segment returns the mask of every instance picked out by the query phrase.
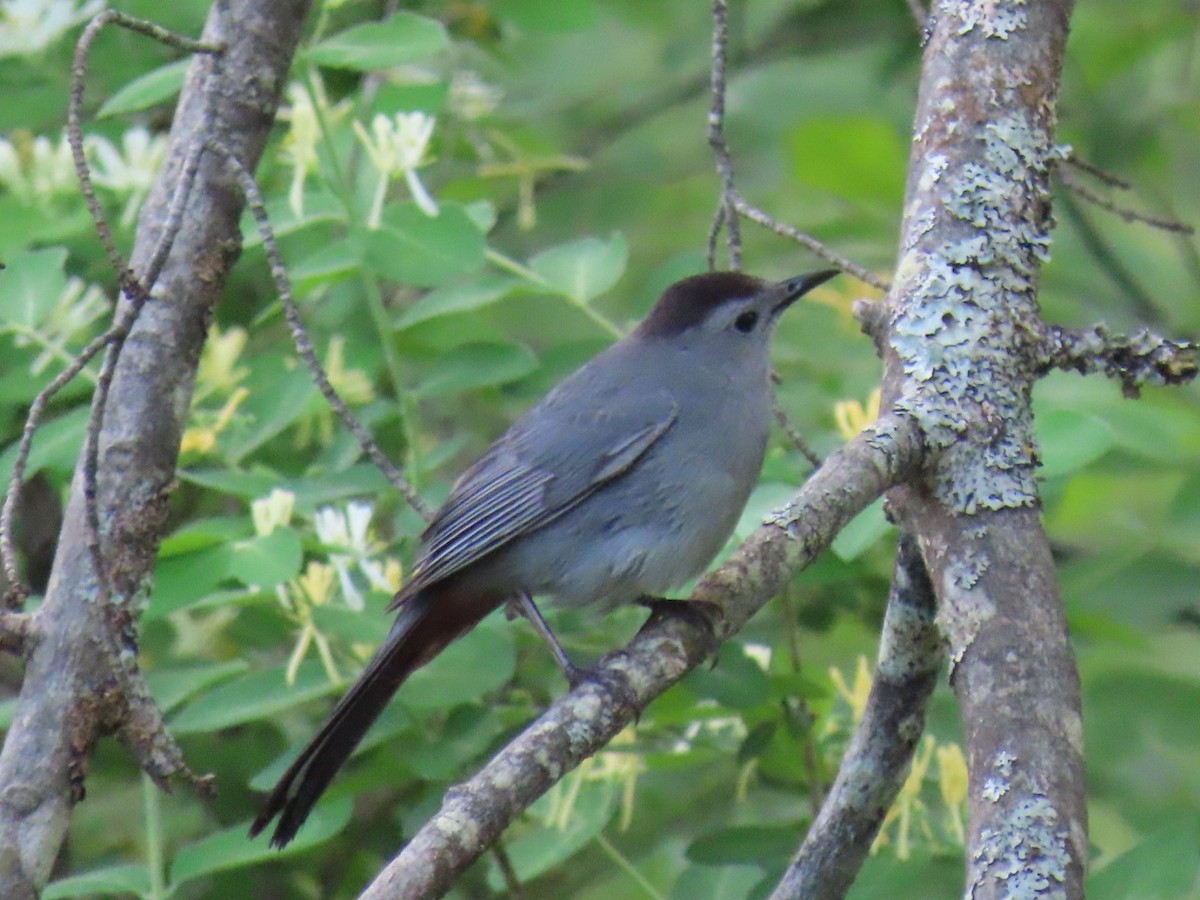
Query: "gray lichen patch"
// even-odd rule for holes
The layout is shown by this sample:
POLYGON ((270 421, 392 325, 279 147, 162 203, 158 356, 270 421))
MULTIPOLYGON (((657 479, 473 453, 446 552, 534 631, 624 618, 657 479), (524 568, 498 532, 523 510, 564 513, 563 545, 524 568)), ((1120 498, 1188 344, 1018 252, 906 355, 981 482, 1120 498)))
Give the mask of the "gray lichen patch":
MULTIPOLYGON (((891 343, 907 377, 897 408, 917 417, 932 448, 942 455, 932 480, 938 498, 958 513, 1036 505, 1036 451, 1029 397, 1036 370, 1042 327, 1036 300, 1036 272, 1050 251, 1048 167, 1061 153, 1051 140, 1052 105, 1048 100, 1030 107, 1019 99, 1031 80, 1011 65, 1004 84, 972 81, 972 72, 944 88, 948 96, 931 103, 933 120, 920 130, 919 141, 926 153, 906 206, 908 211, 891 325, 891 343)), ((963 16, 965 34, 986 18, 994 30, 1025 15, 1020 2, 971 4, 963 16)))
POLYGON ((1070 860, 1067 832, 1058 827, 1058 812, 1045 794, 1035 792, 1026 797, 1015 801, 1004 816, 997 820, 997 827, 982 829, 973 859, 972 870, 975 884, 968 888, 968 897, 973 887, 992 881, 1003 883, 1003 896, 1016 900, 1065 900, 1067 893, 1064 885, 1070 860))

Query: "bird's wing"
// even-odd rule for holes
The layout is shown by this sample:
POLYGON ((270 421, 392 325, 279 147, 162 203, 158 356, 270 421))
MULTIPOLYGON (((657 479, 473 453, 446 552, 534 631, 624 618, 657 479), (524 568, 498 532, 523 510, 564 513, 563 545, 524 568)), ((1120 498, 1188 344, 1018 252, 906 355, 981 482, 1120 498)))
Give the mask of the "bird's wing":
POLYGON ((458 480, 450 496, 426 529, 404 596, 446 578, 507 543, 556 519, 604 484, 624 474, 670 429, 679 412, 670 397, 641 397, 633 406, 615 397, 586 411, 568 410, 552 396, 519 422, 458 480))

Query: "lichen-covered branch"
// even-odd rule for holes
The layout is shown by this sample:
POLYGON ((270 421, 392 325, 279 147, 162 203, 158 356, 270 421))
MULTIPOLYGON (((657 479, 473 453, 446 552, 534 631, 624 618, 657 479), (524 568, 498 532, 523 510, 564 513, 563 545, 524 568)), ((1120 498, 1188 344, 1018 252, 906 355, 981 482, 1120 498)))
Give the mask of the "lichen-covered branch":
POLYGON ((772 895, 772 900, 831 900, 845 895, 863 863, 885 817, 905 781, 914 750, 924 730, 926 708, 945 654, 935 622, 936 604, 932 587, 915 538, 903 532, 899 541, 892 587, 882 631, 875 679, 862 718, 843 757, 834 784, 795 859, 772 895))
POLYGON ((748 538, 729 561, 699 584, 690 599, 705 602, 655 614, 626 648, 605 658, 594 671, 596 676, 559 700, 472 778, 446 795, 442 807, 360 897, 366 900, 437 897, 446 892, 460 873, 493 844, 516 817, 564 775, 607 743, 655 698, 710 655, 718 641, 735 632, 782 587, 791 574, 811 562, 850 519, 889 486, 908 477, 921 449, 909 420, 890 415, 828 458, 788 504, 748 538))
POLYGON ((1049 172, 1064 153, 1054 143, 1056 99, 1072 4, 1069 0, 1000 0, 986 4, 941 0, 933 6, 920 86, 897 273, 890 296, 884 400, 908 411, 919 422, 931 451, 923 479, 890 494, 903 526, 918 535, 939 601, 939 624, 950 645, 953 685, 963 711, 971 769, 966 897, 1081 897, 1087 849, 1079 690, 1052 560, 1037 510, 1036 455, 1030 397, 1049 335, 1036 301, 1038 273, 1050 245, 1049 172))
POLYGON ((1183 385, 1193 380, 1197 373, 1197 345, 1190 341, 1173 341, 1142 328, 1129 336, 1111 334, 1102 323, 1089 328, 1077 330, 1053 327, 1049 330, 1043 369, 1056 368, 1070 370, 1085 374, 1100 372, 1121 382, 1124 395, 1131 398, 1138 397, 1142 385, 1183 385))
MULTIPOLYGON (((44 886, 61 846, 73 805, 81 797, 90 753, 99 735, 114 733, 159 780, 179 770, 183 763, 133 665, 138 617, 146 600, 198 360, 212 309, 240 247, 238 223, 243 201, 220 160, 206 156, 200 163, 179 229, 152 295, 132 326, 116 368, 97 445, 96 496, 110 597, 102 590, 89 547, 80 469, 76 473, 45 601, 36 615, 39 640, 30 653, 14 719, 0 756, 0 897, 34 896, 44 886)), ((253 169, 265 145, 308 6, 307 0, 226 0, 215 7, 204 33, 205 43, 224 47, 221 73, 205 88, 206 58, 194 63, 174 120, 168 157, 141 214, 131 264, 135 276, 149 270, 159 249, 181 171, 204 136, 220 141, 253 169), (209 104, 208 134, 199 134, 209 104)))

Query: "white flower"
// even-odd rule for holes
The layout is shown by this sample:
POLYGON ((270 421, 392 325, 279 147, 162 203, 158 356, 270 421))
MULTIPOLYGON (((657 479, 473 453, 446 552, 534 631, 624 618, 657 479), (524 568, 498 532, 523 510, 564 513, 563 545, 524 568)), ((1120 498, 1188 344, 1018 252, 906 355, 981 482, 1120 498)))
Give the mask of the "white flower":
POLYGON ((73 159, 69 145, 64 134, 56 144, 44 135, 15 144, 0 138, 0 182, 25 204, 44 203, 59 195, 77 195, 78 191, 73 159))
POLYGON ((32 329, 17 334, 13 340, 19 347, 35 342, 44 348, 31 365, 30 370, 33 375, 40 375, 55 357, 68 362, 74 356, 67 348, 73 340, 83 337, 89 326, 105 314, 109 306, 107 296, 101 287, 87 284, 80 279, 72 277, 67 282, 48 315, 32 329))
POLYGON ((288 89, 290 106, 280 111, 280 118, 290 122, 290 129, 283 142, 283 155, 292 165, 293 175, 289 193, 289 206, 298 219, 303 217, 303 187, 308 175, 317 170, 319 159, 317 150, 322 137, 321 118, 329 127, 349 111, 351 105, 347 99, 331 105, 324 89, 323 82, 314 74, 311 93, 302 83, 292 83, 288 89))
POLYGON ((286 526, 290 520, 294 510, 296 497, 295 493, 275 487, 268 496, 253 501, 251 505, 252 518, 257 536, 269 536, 277 527, 286 526))
POLYGON ((373 585, 389 590, 381 568, 369 558, 379 549, 370 536, 369 527, 374 508, 368 503, 351 502, 344 513, 330 506, 317 511, 315 518, 315 525, 318 537, 325 545, 348 551, 344 553, 330 553, 329 561, 336 571, 348 606, 357 611, 362 610, 364 606, 362 594, 354 583, 349 567, 355 563, 373 585))
POLYGON ((127 194, 129 198, 121 218, 123 228, 132 225, 142 201, 152 186, 158 170, 165 157, 167 142, 164 135, 151 136, 145 128, 139 126, 127 130, 122 137, 122 152, 106 139, 97 137, 89 138, 88 147, 95 156, 94 183, 120 194, 127 194))
POLYGON ((486 83, 474 71, 462 70, 455 73, 450 83, 448 101, 449 106, 459 118, 468 121, 476 120, 485 117, 496 109, 503 94, 500 88, 486 83))
POLYGON ((0 56, 31 55, 41 51, 54 42, 73 25, 91 18, 104 8, 104 0, 88 0, 81 5, 75 0, 6 0, 0 7, 0 56))
POLYGON ((438 215, 438 207, 417 176, 416 169, 425 162, 425 156, 437 119, 421 112, 399 113, 390 118, 381 114, 374 116, 370 135, 358 120, 353 123, 355 129, 381 179, 368 219, 368 227, 378 229, 387 185, 391 178, 403 176, 415 201, 426 215, 434 216, 438 215))

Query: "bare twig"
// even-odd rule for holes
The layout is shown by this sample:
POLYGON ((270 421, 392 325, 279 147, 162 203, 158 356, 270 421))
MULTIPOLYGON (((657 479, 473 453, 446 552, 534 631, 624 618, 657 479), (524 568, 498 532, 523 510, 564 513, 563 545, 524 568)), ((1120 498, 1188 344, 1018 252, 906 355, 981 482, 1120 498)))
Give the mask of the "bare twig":
POLYGON ((907 5, 912 16, 918 31, 923 33, 927 24, 928 14, 921 0, 906 0, 907 5))
POLYGON ((0 610, 0 651, 10 653, 17 656, 24 656, 36 636, 36 619, 34 615, 10 610, 0 610))
POLYGON ((925 713, 944 657, 935 620, 937 608, 934 593, 915 538, 904 531, 898 544, 893 583, 881 634, 876 674, 863 716, 844 755, 833 786, 794 860, 772 896, 773 900, 844 897, 866 857, 887 812, 904 783, 913 753, 924 729, 925 713))
POLYGON ((1132 183, 1116 175, 1098 167, 1078 157, 1072 149, 1062 160, 1063 163, 1085 172, 1108 186, 1122 190, 1132 190, 1132 183))
POLYGON ((609 655, 596 667, 593 677, 559 700, 472 778, 446 794, 441 811, 428 822, 360 897, 367 900, 441 896, 464 869, 497 840, 509 823, 553 784, 619 733, 647 704, 711 655, 715 642, 737 632, 784 584, 792 573, 813 561, 847 522, 887 487, 909 476, 921 449, 913 425, 907 418, 888 415, 830 456, 791 500, 746 540, 729 561, 702 580, 690 598, 701 603, 664 604, 624 650, 609 655))
POLYGON ((1069 170, 1059 166, 1057 173, 1064 185, 1083 199, 1101 208, 1118 216, 1128 223, 1139 222, 1160 230, 1188 235, 1195 234, 1195 229, 1192 225, 1176 220, 1153 216, 1120 205, 1094 192, 1071 174, 1069 170))
POLYGON ((817 469, 822 463, 821 458, 811 448, 803 436, 789 418, 786 411, 779 402, 777 397, 773 397, 773 411, 776 422, 799 452, 817 469))
POLYGON ((808 248, 815 254, 862 281, 881 290, 888 290, 889 283, 872 272, 829 249, 820 241, 812 236, 775 219, 767 213, 751 204, 739 195, 734 194, 733 207, 735 212, 780 235, 795 241, 808 248))
POLYGON ((238 181, 258 228, 271 272, 297 352, 308 369, 313 381, 331 407, 358 441, 363 450, 387 479, 422 517, 428 520, 433 512, 405 477, 402 470, 386 456, 369 431, 354 414, 332 385, 315 352, 296 305, 289 277, 273 232, 261 193, 252 174, 222 146, 210 142, 209 149, 223 157, 238 181))
POLYGON ((110 351, 98 377, 85 441, 84 488, 88 501, 87 514, 92 530, 88 543, 102 585, 106 580, 100 552, 98 516, 95 505, 96 438, 106 404, 112 369, 132 325, 148 299, 181 224, 184 205, 198 166, 202 145, 197 145, 186 161, 172 201, 170 214, 141 280, 130 271, 114 243, 102 207, 96 195, 88 165, 82 127, 82 108, 91 46, 100 30, 110 22, 190 52, 221 53, 217 46, 178 35, 149 22, 108 9, 94 18, 81 34, 74 54, 68 114, 67 136, 82 193, 121 291, 130 300, 110 328, 83 348, 67 368, 37 394, 26 417, 5 502, 0 511, 0 558, 9 584, 4 604, 13 609, 22 603, 26 592, 16 569, 11 536, 15 498, 23 479, 34 435, 49 400, 78 375, 96 354, 107 347, 110 351))
POLYGON ((734 181, 733 166, 724 131, 726 90, 727 86, 726 63, 728 39, 728 0, 713 0, 712 7, 713 24, 711 82, 711 105, 708 117, 708 141, 715 154, 717 171, 721 180, 721 200, 710 231, 708 246, 708 268, 715 269, 716 242, 723 225, 726 229, 730 269, 740 270, 742 249, 739 221, 733 211, 734 181))

